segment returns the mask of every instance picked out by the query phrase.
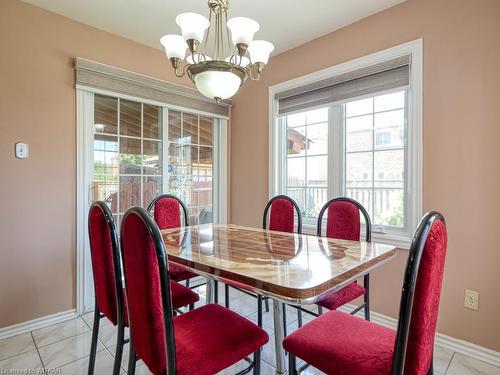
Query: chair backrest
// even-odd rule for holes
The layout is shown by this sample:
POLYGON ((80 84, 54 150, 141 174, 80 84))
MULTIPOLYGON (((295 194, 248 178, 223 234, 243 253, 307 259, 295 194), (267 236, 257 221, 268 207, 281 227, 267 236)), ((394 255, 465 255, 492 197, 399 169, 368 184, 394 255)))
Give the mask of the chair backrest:
POLYGON ((115 224, 110 210, 106 203, 101 201, 96 201, 91 205, 88 216, 88 226, 95 293, 97 309, 116 325, 123 318, 124 310, 124 303, 122 291, 122 276, 120 256, 118 248, 118 238, 115 224))
POLYGON ((430 212, 423 217, 414 235, 410 250, 405 273, 400 309, 398 326, 393 359, 392 375, 427 375, 432 360, 436 327, 447 246, 447 233, 445 221, 442 215, 437 212, 430 212))
POLYGON ((179 198, 169 194, 165 194, 159 196, 152 200, 147 209, 150 214, 153 210, 153 217, 158 226, 161 230, 175 228, 183 226, 189 226, 189 219, 187 207, 179 198))
POLYGON ((326 230, 326 237, 346 240, 359 241, 361 228, 360 213, 363 215, 366 229, 365 242, 371 242, 371 221, 367 210, 356 200, 346 197, 338 197, 330 200, 322 207, 318 216, 317 229, 317 236, 322 236, 322 228, 324 213, 328 212, 326 230))
POLYGON ((173 314, 168 267, 168 258, 158 226, 144 209, 139 207, 132 207, 125 213, 121 223, 121 243, 128 307, 130 335, 135 351, 154 374, 175 373, 175 346, 173 320, 173 314))
POLYGON ((278 195, 269 200, 265 208, 263 216, 263 229, 293 233, 302 233, 302 217, 297 203, 291 198, 285 195, 278 195), (297 230, 295 230, 295 213, 297 216, 297 230))

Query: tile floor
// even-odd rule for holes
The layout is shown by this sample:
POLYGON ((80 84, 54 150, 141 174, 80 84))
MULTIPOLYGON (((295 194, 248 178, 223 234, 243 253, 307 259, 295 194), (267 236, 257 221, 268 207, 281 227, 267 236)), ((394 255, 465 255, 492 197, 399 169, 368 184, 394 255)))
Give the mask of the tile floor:
MULTIPOLYGON (((93 312, 81 317, 28 333, 5 339, 0 341, 0 373, 29 373, 9 370, 32 369, 37 369, 37 373, 73 375, 79 374, 83 375, 87 373, 88 358, 90 346, 93 312)), ((435 350, 435 375, 500 375, 500 368, 488 364, 437 346, 435 350)), ((95 374, 100 375, 111 374, 113 366, 113 358, 115 351, 115 328, 103 318, 101 324, 95 374)), ((263 316, 264 327, 270 335, 270 342, 263 348, 262 361, 262 375, 274 374, 275 359, 274 348, 272 312, 267 312, 263 316)), ((243 315, 256 322, 257 316, 255 299, 235 290, 231 290, 231 308, 243 315)), ((295 312, 290 309, 288 315, 288 332, 294 331, 297 325, 295 312)), ((220 374, 234 374, 245 367, 246 363, 243 360, 220 374)), ((139 360, 137 367, 136 375, 143 375, 150 374, 145 365, 139 360)), ((128 361, 128 346, 126 344, 122 364, 123 373, 125 373, 128 361)), ((205 286, 196 289, 200 295, 199 305, 204 304, 205 286)), ((322 373, 310 367, 303 374, 311 375, 322 373)), ((220 300, 223 301, 223 288, 221 285, 219 291, 220 300)))

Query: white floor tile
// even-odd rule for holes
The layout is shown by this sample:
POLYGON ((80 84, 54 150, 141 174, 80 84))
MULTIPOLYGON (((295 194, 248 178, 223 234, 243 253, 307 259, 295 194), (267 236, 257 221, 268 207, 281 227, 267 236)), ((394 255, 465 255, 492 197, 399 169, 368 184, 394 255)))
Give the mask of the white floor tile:
MULTIPOLYGON (((26 371, 28 370, 43 369, 43 366, 37 351, 33 350, 4 360, 0 361, 0 373, 4 374, 13 373, 32 373, 26 371), (21 370, 17 372, 8 370, 21 370), (26 372, 22 372, 23 369, 26 372)), ((42 370, 39 371, 42 373, 42 370)))
POLYGON ((38 348, 48 345, 77 335, 86 332, 90 332, 90 329, 84 321, 84 320, 80 318, 76 318, 40 329, 33 332, 33 337, 38 348))
POLYGON ((438 374, 445 374, 446 371, 451 361, 454 352, 452 351, 436 345, 434 351, 434 359, 433 364, 434 368, 434 372, 438 374))
POLYGON ((17 355, 31 351, 36 350, 31 333, 27 333, 25 334, 18 335, 6 339, 0 340, 0 361, 17 355))
MULTIPOLYGON (((116 345, 118 327, 113 325, 106 325, 108 326, 100 327, 99 330, 99 334, 98 336, 100 341, 107 347, 111 346, 116 345)), ((127 338, 129 337, 129 330, 126 326, 124 332, 124 337, 127 338)))
MULTIPOLYGON (((88 356, 90 352, 91 340, 92 332, 87 332, 71 338, 67 339, 39 348, 40 355, 44 365, 52 368, 59 367, 74 361, 88 356)), ((104 349, 101 343, 98 340, 97 351, 100 351, 104 349)))
MULTIPOLYGON (((89 327, 91 330, 93 327, 94 313, 93 311, 82 315, 81 317, 86 323, 89 327)), ((103 327, 103 326, 112 325, 112 323, 110 320, 106 318, 102 318, 101 320, 100 318, 100 326, 103 327)))
MULTIPOLYGON (((96 359, 94 371, 94 374, 98 375, 101 374, 112 374, 114 362, 113 358, 106 350, 102 350, 96 354, 96 359)), ((61 370, 61 374, 68 375, 86 375, 88 370, 88 366, 89 356, 85 357, 60 367, 58 368, 61 370)))
POLYGON ((500 375, 500 368, 475 359, 469 357, 459 353, 455 353, 447 370, 446 375, 500 375))

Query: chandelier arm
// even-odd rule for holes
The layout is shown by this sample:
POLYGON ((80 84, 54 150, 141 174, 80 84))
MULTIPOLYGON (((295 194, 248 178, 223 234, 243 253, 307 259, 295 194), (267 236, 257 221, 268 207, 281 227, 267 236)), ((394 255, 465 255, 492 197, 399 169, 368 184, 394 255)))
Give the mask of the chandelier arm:
POLYGON ((253 74, 253 69, 250 67, 253 67, 253 65, 250 65, 245 68, 245 71, 246 69, 248 75, 252 81, 256 81, 260 79, 260 74, 257 70, 257 75, 255 78, 253 74))

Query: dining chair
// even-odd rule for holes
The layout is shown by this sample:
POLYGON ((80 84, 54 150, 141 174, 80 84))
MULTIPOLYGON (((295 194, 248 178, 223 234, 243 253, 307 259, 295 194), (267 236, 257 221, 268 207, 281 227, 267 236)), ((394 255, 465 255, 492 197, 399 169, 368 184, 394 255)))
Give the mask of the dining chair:
POLYGON ((400 306, 398 325, 396 331, 339 311, 330 311, 306 324, 284 339, 283 345, 289 354, 289 374, 297 375, 296 357, 328 374, 404 375, 433 375, 433 349, 447 246, 447 234, 445 220, 439 212, 430 212, 423 217, 416 231, 412 241, 405 271, 400 306))
POLYGON ((130 323, 130 352, 128 374, 134 374, 137 359, 141 359, 152 373, 156 375, 190 374, 207 375, 214 374, 244 359, 251 363, 247 369, 253 368, 254 374, 260 374, 260 348, 268 342, 269 338, 266 332, 247 319, 218 304, 208 304, 177 316, 173 316, 168 255, 159 228, 145 210, 139 207, 132 207, 124 214, 121 227, 121 245, 130 323), (253 353, 253 361, 246 358, 253 353))
MULTIPOLYGON (((302 218, 300 210, 296 202, 291 198, 285 195, 278 195, 269 200, 265 207, 263 217, 263 229, 292 233, 296 232, 300 234, 302 231, 302 218), (297 220, 294 219, 296 214, 297 220), (295 222, 297 223, 295 230, 295 222)), ((269 312, 269 299, 253 292, 247 288, 242 284, 233 282, 229 280, 225 282, 225 305, 228 309, 230 306, 229 292, 231 287, 240 291, 257 299, 257 310, 258 314, 257 321, 259 327, 262 327, 262 304, 264 301, 266 312, 269 312)), ((286 312, 284 308, 283 313, 285 323, 286 321, 286 312)))
MULTIPOLYGON (((182 200, 173 195, 167 194, 163 194, 153 199, 148 206, 147 211, 152 215, 160 230, 176 228, 190 225, 189 220, 188 209, 182 200)), ((169 266, 170 267, 169 271, 172 279, 178 282, 185 281, 187 287, 190 287, 190 279, 197 277, 198 275, 188 270, 181 266, 171 262, 169 266)), ((217 302, 217 288, 215 288, 215 301, 217 302)))
MULTIPOLYGON (((113 371, 114 375, 119 374, 121 362, 123 347, 129 340, 124 338, 124 328, 128 326, 127 305, 122 281, 123 277, 117 232, 111 211, 106 203, 101 201, 96 201, 90 206, 88 218, 88 226, 95 295, 95 305, 91 347, 88 370, 89 375, 94 373, 97 344, 100 322, 103 317, 111 321, 113 325, 117 326, 117 341, 113 371)), ((199 300, 199 296, 189 289, 173 281, 171 282, 174 310, 189 305, 192 310, 194 303, 199 300)))
MULTIPOLYGON (((319 212, 317 224, 317 237, 323 236, 323 219, 326 212, 327 214, 325 235, 329 238, 356 241, 360 240, 361 225, 360 216, 362 214, 365 225, 365 233, 364 240, 371 243, 371 221, 367 210, 356 200, 346 197, 338 197, 332 199, 325 204, 319 212)), ((362 296, 364 300, 362 304, 354 309, 351 313, 353 315, 362 309, 364 309, 365 320, 370 320, 370 308, 369 289, 370 275, 368 274, 363 277, 363 286, 356 281, 351 283, 337 291, 329 293, 321 297, 316 303, 318 306, 318 314, 312 311, 298 307, 298 315, 300 318, 302 310, 303 311, 318 317, 322 312, 322 308, 326 308, 329 310, 334 310, 353 301, 362 296)), ((299 319, 299 325, 303 319, 299 319)))

